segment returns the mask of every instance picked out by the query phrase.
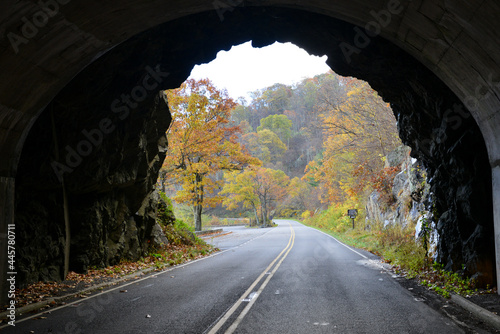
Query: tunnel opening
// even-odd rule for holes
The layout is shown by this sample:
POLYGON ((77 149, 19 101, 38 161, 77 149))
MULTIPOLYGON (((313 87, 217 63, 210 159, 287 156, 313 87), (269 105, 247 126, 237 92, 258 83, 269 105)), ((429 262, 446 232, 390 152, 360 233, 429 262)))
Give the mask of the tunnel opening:
MULTIPOLYGON (((300 96, 293 92, 305 85, 306 80, 310 80, 309 89, 313 91, 316 83, 331 71, 325 63, 326 57, 311 56, 304 50, 290 43, 277 43, 261 48, 253 48, 250 41, 232 47, 229 51, 220 51, 214 60, 207 64, 197 64, 181 88, 168 91, 169 105, 174 121, 168 133, 170 146, 160 175, 158 188, 173 200, 176 216, 197 230, 208 228, 208 221, 215 224, 220 218, 234 216, 236 221, 245 221, 253 225, 265 224, 261 214, 276 209, 261 210, 268 207, 268 199, 262 200, 266 205, 259 205, 252 201, 254 210, 250 213, 242 209, 241 204, 235 204, 240 210, 234 212, 225 208, 223 197, 226 174, 242 170, 256 172, 255 157, 262 164, 259 172, 275 173, 279 170, 285 173, 284 178, 302 176, 306 164, 312 156, 310 152, 306 162, 294 168, 295 173, 290 173, 294 157, 284 160, 284 156, 295 155, 294 151, 303 151, 303 146, 307 146, 306 137, 300 130, 306 123, 307 108, 297 105, 300 96), (210 121, 200 123, 190 117, 191 112, 207 119, 220 118, 219 126, 213 126, 210 121), (282 131, 275 129, 261 132, 260 122, 267 122, 267 127, 280 123, 283 127, 282 131), (219 145, 220 141, 214 140, 214 136, 231 144, 227 148, 219 145), (214 141, 214 145, 203 146, 205 136, 214 141), (230 114, 225 112, 225 106, 235 104, 230 114), (191 197, 185 189, 190 189, 199 196, 191 197), (196 167, 210 172, 198 173, 192 169, 196 167), (198 109, 191 106, 198 104, 199 98, 204 101, 198 109), (199 201, 203 203, 196 211, 194 203, 199 201), (305 116, 292 117, 298 113, 305 116)), ((321 144, 316 140, 310 151, 319 151, 321 144)), ((316 134, 323 132, 318 127, 316 134)))
POLYGON ((167 146, 164 135, 170 123, 170 119, 164 97, 159 94, 160 89, 176 88, 188 77, 193 65, 211 60, 219 50, 226 50, 232 46, 252 39, 254 46, 265 46, 277 42, 291 42, 316 55, 328 55, 328 64, 336 73, 365 80, 391 105, 396 115, 402 141, 414 149, 415 157, 424 162, 429 171, 436 200, 435 208, 440 236, 438 261, 444 263, 447 269, 460 270, 464 264, 471 275, 479 274, 485 282, 494 283, 495 266, 491 177, 486 147, 480 130, 465 106, 438 77, 408 54, 383 38, 375 36, 358 52, 347 53, 339 45, 346 43, 352 45, 360 31, 351 24, 322 15, 288 8, 268 7, 236 7, 222 19, 217 11, 207 12, 168 22, 144 32, 115 47, 82 70, 52 101, 37 119, 26 140, 20 160, 16 178, 15 218, 18 230, 21 269, 20 284, 41 280, 61 279, 61 250, 63 239, 62 186, 52 162, 59 162, 59 175, 64 177, 68 193, 72 234, 71 269, 84 272, 89 266, 103 266, 122 257, 135 257, 141 254, 154 219, 149 196, 157 177, 167 146), (126 237, 132 241, 129 245, 110 250, 110 240, 119 240, 126 237))
MULTIPOLYGON (((251 41, 218 53, 214 61, 194 68, 189 79, 179 89, 168 91, 170 98, 169 109, 176 116, 169 132, 169 150, 160 174, 158 189, 173 200, 176 216, 195 227, 193 205, 197 200, 186 193, 186 189, 197 189, 202 202, 207 199, 196 221, 203 221, 203 228, 228 220, 245 221, 251 226, 271 224, 270 217, 283 217, 294 218, 321 212, 334 205, 348 205, 350 194, 364 199, 351 204, 364 209, 367 188, 376 173, 382 172, 385 157, 397 147, 403 145, 398 137, 394 113, 369 86, 366 82, 336 75, 325 63, 326 57, 318 58, 291 44, 276 43, 264 48, 251 48, 251 41), (220 90, 212 99, 206 95, 208 103, 218 104, 228 100, 223 89, 227 88, 231 99, 237 102, 230 116, 223 119, 237 135, 237 140, 251 156, 260 160, 261 166, 249 164, 242 171, 210 162, 215 147, 198 146, 199 134, 213 136, 212 127, 207 123, 201 124, 189 117, 190 112, 208 116, 213 108, 202 107, 194 109, 188 107, 199 100, 198 90, 213 92, 213 83, 220 90), (212 172, 199 176, 209 181, 210 185, 198 190, 193 163, 199 168, 198 162, 201 156, 204 166, 212 172), (235 178, 254 184, 254 196, 231 192, 241 184, 235 178), (288 182, 301 189, 300 196, 285 195, 288 182), (273 182, 259 182, 265 174, 280 183, 279 191, 272 186, 273 182), (326 164, 345 167, 314 172, 318 167, 326 164), (273 191, 272 200, 265 196, 265 190, 273 191), (350 175, 356 182, 349 181, 344 175, 350 175), (293 68, 299 63, 301 68, 293 68), (241 201, 232 200, 244 197, 241 201)), ((372 224, 360 223, 368 229, 376 226, 374 218, 372 224)), ((383 199, 393 205, 392 197, 388 193, 383 199)), ((409 204, 400 205, 405 213, 409 204)), ((392 171, 400 167, 390 166, 387 170, 392 171)), ((289 188, 289 192, 296 193, 296 189, 289 188)), ((411 224, 419 219, 413 216, 411 224)), ((382 221, 378 218, 376 224, 382 221)))

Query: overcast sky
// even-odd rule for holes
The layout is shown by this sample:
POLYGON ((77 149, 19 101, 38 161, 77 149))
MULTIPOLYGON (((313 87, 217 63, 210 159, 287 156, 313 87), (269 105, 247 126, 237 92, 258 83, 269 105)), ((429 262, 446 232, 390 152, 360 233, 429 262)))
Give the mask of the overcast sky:
POLYGON ((290 85, 303 79, 327 72, 329 68, 326 64, 327 56, 319 57, 309 55, 306 51, 290 43, 283 44, 277 43, 260 49, 252 48, 251 41, 234 47, 229 51, 222 51, 218 53, 216 59, 209 63, 195 66, 190 77, 195 79, 208 78, 219 88, 226 88, 230 96, 235 99, 242 96, 249 100, 248 93, 263 88, 271 86, 276 83, 281 83, 290 85))

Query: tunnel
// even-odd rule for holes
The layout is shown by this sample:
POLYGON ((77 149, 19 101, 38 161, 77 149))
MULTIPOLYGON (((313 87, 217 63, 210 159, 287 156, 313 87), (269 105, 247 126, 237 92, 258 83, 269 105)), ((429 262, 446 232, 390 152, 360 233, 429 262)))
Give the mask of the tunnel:
MULTIPOLYGON (((485 284, 495 284, 500 268, 497 255, 500 251, 500 126, 499 107, 500 58, 497 14, 500 5, 492 1, 438 1, 424 0, 402 1, 324 1, 298 2, 286 0, 233 1, 109 1, 105 3, 62 0, 6 1, 1 5, 0 102, 0 247, 7 250, 10 230, 15 230, 19 283, 60 278, 64 244, 64 224, 69 220, 71 228, 71 270, 84 271, 90 266, 104 266, 120 260, 140 256, 150 235, 154 218, 150 196, 168 147, 165 135, 171 121, 163 90, 178 87, 189 75, 194 65, 211 61, 220 50, 251 40, 254 47, 262 47, 277 42, 291 42, 315 55, 328 55, 327 63, 337 74, 364 79, 393 107, 402 141, 413 148, 413 154, 428 168, 435 201, 434 211, 439 237, 437 260, 450 270, 461 270, 485 284)), ((2 251, 0 257, 4 282, 9 271, 7 253, 2 251)), ((2 284, 2 298, 7 287, 2 284)))

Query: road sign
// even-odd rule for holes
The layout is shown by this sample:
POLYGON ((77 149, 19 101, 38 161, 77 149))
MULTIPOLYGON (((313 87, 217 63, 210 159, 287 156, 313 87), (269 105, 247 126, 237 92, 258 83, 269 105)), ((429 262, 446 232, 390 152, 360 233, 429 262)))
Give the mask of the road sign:
POLYGON ((358 210, 356 209, 349 209, 348 211, 348 215, 352 220, 353 230, 355 227, 354 219, 356 218, 356 217, 358 213, 358 210))

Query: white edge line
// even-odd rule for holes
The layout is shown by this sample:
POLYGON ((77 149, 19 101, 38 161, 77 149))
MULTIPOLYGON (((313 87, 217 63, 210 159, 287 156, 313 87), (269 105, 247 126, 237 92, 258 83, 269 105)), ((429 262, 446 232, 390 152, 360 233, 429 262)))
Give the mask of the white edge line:
POLYGON ((307 226, 297 221, 294 221, 301 225, 323 234, 333 239, 343 246, 355 253, 364 258, 365 259, 369 259, 368 257, 364 255, 353 249, 349 246, 340 241, 336 238, 324 232, 309 226, 307 226))
MULTIPOLYGON (((78 303, 82 303, 88 300, 102 295, 142 281, 167 273, 180 268, 185 267, 194 263, 214 257, 222 254, 232 249, 231 248, 226 250, 218 252, 209 256, 198 259, 173 267, 166 269, 163 271, 154 273, 154 271, 148 273, 149 276, 131 281, 130 282, 95 294, 85 298, 76 300, 72 302, 41 312, 25 318, 20 319, 15 321, 16 324, 38 317, 44 314, 52 313, 53 312, 70 306, 78 303)), ((7 327, 11 327, 11 325, 7 324, 0 327, 0 329, 7 327)), ((109 283, 112 284, 112 282, 109 283)))
MULTIPOLYGON (((44 314, 51 313, 58 310, 65 308, 78 303, 82 303, 88 300, 102 295, 122 288, 151 278, 155 276, 155 277, 186 266, 190 265, 194 263, 214 257, 239 247, 247 243, 263 236, 272 231, 270 230, 263 234, 247 241, 244 243, 239 245, 213 254, 196 260, 190 261, 186 263, 173 267, 166 269, 163 271, 155 273, 152 271, 150 276, 135 280, 108 290, 102 291, 91 296, 68 303, 54 308, 48 309, 44 312, 40 312, 31 316, 20 319, 15 321, 16 324, 38 317, 44 314)), ((4 324, 6 325, 0 326, 0 329, 12 326, 8 324, 4 324)))

